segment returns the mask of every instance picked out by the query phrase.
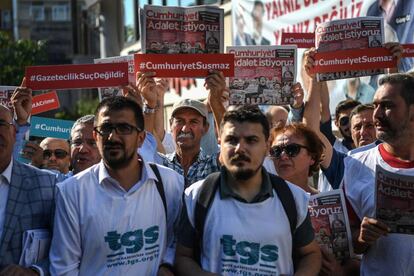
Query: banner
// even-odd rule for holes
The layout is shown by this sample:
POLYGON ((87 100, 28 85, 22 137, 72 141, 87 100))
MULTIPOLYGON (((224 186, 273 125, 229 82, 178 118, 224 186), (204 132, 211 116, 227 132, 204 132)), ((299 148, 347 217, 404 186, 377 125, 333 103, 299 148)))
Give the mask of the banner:
POLYGON ((315 54, 315 65, 312 71, 314 73, 329 73, 324 75, 325 78, 330 79, 348 77, 353 77, 352 72, 350 75, 349 70, 358 75, 360 70, 366 70, 384 68, 392 68, 397 66, 397 60, 394 58, 389 50, 381 47, 382 48, 373 48, 368 51, 365 49, 345 50, 341 50, 333 52, 319 52, 315 54), (344 72, 343 75, 334 72, 344 72))
POLYGON ((32 101, 32 110, 31 114, 33 115, 51 110, 56 109, 58 109, 60 106, 59 100, 56 91, 52 91, 50 92, 35 96, 33 96, 32 101))
POLYGON ((282 33, 281 44, 282 45, 296 45, 298 49, 299 48, 310 48, 315 47, 315 34, 313 33, 282 33))
POLYGON ((109 87, 127 85, 128 83, 128 63, 97 64, 65 65, 41 66, 34 66, 26 67, 26 72, 25 74, 27 87, 31 88, 33 90, 60 89, 86 88, 109 87))
POLYGON ((17 87, 15 86, 0 86, 0 104, 1 104, 7 107, 13 112, 15 111, 11 102, 11 97, 14 91, 17 87))
POLYGON ((42 117, 32 116, 30 122, 31 125, 30 130, 30 136, 45 137, 49 137, 66 139, 70 139, 70 132, 73 125, 74 121, 55 119, 46 118, 42 117))
POLYGON ((230 77, 234 76, 234 54, 135 54, 135 71, 148 71, 155 72, 157 77, 206 77, 211 70, 217 70, 223 72, 225 77, 230 77))

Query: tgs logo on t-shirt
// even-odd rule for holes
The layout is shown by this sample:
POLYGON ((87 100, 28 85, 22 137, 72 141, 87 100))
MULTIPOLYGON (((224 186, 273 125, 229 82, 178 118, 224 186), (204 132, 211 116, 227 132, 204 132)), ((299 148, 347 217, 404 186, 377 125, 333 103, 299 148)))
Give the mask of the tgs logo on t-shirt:
POLYGON ((107 232, 107 236, 105 236, 105 240, 108 244, 110 249, 114 251, 117 251, 124 247, 125 249, 125 253, 129 254, 138 252, 142 249, 144 245, 154 244, 158 240, 159 234, 159 226, 153 226, 148 228, 144 231, 143 229, 139 229, 121 234, 116 231, 107 232))
POLYGON ((234 239, 232 235, 223 235, 221 239, 221 243, 223 247, 223 251, 224 255, 229 256, 238 256, 241 264, 250 265, 256 265, 259 261, 268 262, 276 262, 279 257, 278 251, 278 247, 274 245, 262 245, 259 243, 244 241, 238 241, 234 239))

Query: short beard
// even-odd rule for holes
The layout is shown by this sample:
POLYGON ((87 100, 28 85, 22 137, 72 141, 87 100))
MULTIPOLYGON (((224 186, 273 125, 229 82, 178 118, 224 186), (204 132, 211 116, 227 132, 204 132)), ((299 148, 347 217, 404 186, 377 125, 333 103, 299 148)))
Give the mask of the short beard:
POLYGON ((114 170, 121 169, 127 167, 131 161, 135 156, 135 153, 134 153, 129 156, 128 156, 124 153, 121 157, 117 158, 114 158, 104 153, 103 158, 105 162, 109 167, 110 168, 114 170))
POLYGON ((255 169, 238 169, 235 171, 230 171, 230 173, 235 180, 240 181, 246 181, 255 176, 257 172, 261 169, 261 166, 259 166, 259 167, 254 170, 255 169))

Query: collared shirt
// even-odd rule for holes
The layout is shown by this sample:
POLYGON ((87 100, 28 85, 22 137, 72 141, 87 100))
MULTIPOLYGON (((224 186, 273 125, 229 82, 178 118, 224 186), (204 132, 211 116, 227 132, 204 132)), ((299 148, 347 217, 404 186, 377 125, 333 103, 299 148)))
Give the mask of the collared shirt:
POLYGON ((102 161, 57 185, 56 214, 50 254, 51 270, 51 275, 156 275, 159 265, 165 262, 173 264, 175 248, 174 226, 178 219, 181 206, 181 197, 183 189, 183 177, 168 168, 158 166, 162 179, 166 200, 168 216, 166 216, 161 198, 155 184, 156 176, 147 162, 143 158, 141 178, 127 191, 113 178, 109 174, 102 161))
POLYGON ((0 237, 2 236, 2 232, 3 232, 6 213, 6 209, 8 197, 9 187, 11 180, 12 170, 13 164, 13 160, 12 158, 9 164, 3 172, 1 173, 0 178, 0 237))
POLYGON ((359 86, 358 87, 355 98, 351 97, 348 93, 348 89, 346 83, 344 85, 342 89, 346 99, 352 99, 358 101, 363 104, 368 104, 372 103, 375 92, 374 88, 369 85, 362 82, 361 82, 359 86))
POLYGON ((219 189, 220 197, 221 199, 232 198, 245 203, 258 203, 263 201, 269 198, 269 197, 273 197, 273 188, 270 179, 269 175, 264 168, 262 171, 262 182, 260 190, 258 194, 254 197, 252 201, 249 202, 233 191, 232 187, 229 184, 229 179, 227 176, 227 171, 222 167, 221 172, 219 189))
POLYGON ((210 173, 216 172, 220 170, 220 166, 217 161, 218 157, 218 153, 214 154, 210 156, 204 154, 200 148, 200 151, 195 162, 191 165, 186 175, 184 174, 184 170, 181 165, 176 152, 165 155, 158 152, 158 163, 174 170, 180 174, 184 176, 185 182, 185 187, 187 187, 194 183, 198 181, 206 178, 210 173))

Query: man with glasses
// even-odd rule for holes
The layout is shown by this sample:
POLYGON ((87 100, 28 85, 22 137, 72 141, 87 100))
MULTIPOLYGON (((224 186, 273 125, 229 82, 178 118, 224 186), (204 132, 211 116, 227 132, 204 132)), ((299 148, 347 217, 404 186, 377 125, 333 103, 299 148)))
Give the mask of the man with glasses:
POLYGON ((43 168, 57 171, 66 175, 69 171, 70 163, 70 154, 69 156, 70 148, 68 143, 65 139, 53 138, 47 137, 39 144, 43 151, 43 168))
POLYGON ((112 97, 104 100, 98 105, 95 115, 93 136, 102 159, 100 163, 58 184, 54 232, 50 254, 52 274, 97 275, 168 275, 174 254, 174 224, 178 218, 181 205, 181 196, 184 185, 182 176, 170 169, 147 162, 141 155, 137 154, 137 148, 141 147, 145 138, 144 119, 140 106, 134 101, 124 97, 112 97))
MULTIPOLYGON (((53 218, 55 186, 55 175, 42 171, 13 159, 12 154, 16 136, 16 128, 12 122, 13 114, 7 107, 0 105, 0 219, 0 275, 38 275, 42 270, 43 275, 48 274, 48 260, 47 256, 48 248, 44 248, 45 250, 43 256, 38 255, 39 261, 36 263, 32 263, 32 269, 18 265, 23 252, 23 237, 29 230, 44 231, 50 232, 53 218)), ((17 89, 15 93, 19 92, 17 89)))
POLYGON ((298 187, 266 172, 262 165, 263 161, 269 150, 269 126, 265 115, 256 107, 242 106, 225 113, 220 128, 220 144, 221 148, 220 159, 223 165, 220 172, 212 174, 205 179, 194 184, 185 190, 184 198, 185 202, 180 223, 176 259, 176 265, 179 275, 202 275, 207 271, 222 275, 244 275, 253 274, 276 275, 294 275, 292 251, 297 258, 296 275, 318 275, 321 263, 319 247, 314 240, 314 234, 308 213, 308 195, 298 187))

